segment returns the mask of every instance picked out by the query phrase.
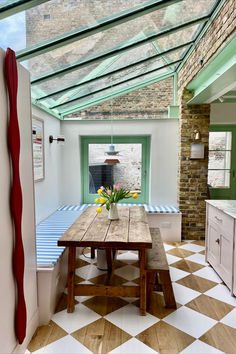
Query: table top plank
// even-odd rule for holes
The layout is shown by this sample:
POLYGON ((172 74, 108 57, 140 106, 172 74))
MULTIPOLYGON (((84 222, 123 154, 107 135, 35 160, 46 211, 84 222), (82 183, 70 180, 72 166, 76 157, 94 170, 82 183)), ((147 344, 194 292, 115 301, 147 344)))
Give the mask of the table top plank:
MULTIPOLYGON (((93 222, 96 216, 97 216, 96 209, 97 208, 87 208, 76 220, 66 232, 60 237, 59 242, 67 241, 81 241, 81 240, 89 227, 93 222)), ((58 245, 62 245, 60 244, 58 243, 58 245)))
POLYGON ((104 242, 111 222, 108 218, 108 213, 107 211, 104 207, 102 213, 98 214, 97 215, 93 222, 89 227, 87 231, 84 235, 82 239, 83 242, 88 241, 104 242))
POLYGON ((143 222, 148 223, 144 206, 138 206, 140 207, 134 206, 132 207, 130 207, 130 220, 135 221, 139 221, 143 222))
POLYGON ((118 209, 119 219, 111 222, 106 238, 106 242, 109 242, 110 246, 116 242, 126 243, 128 242, 129 230, 129 207, 118 207, 118 209))
POLYGON ((152 244, 152 240, 148 224, 142 221, 130 220, 129 233, 129 238, 128 242, 131 243, 135 243, 133 242, 140 243, 148 243, 152 244))

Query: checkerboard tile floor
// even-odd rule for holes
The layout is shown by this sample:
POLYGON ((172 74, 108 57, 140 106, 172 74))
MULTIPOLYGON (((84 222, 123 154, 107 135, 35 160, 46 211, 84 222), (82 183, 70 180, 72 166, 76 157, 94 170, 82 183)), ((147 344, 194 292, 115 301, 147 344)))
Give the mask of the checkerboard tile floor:
MULTIPOLYGON (((84 296, 76 298, 75 312, 69 315, 66 310, 66 290, 59 303, 49 325, 38 328, 28 347, 27 352, 40 353, 125 353, 214 353, 236 353, 236 298, 231 297, 229 290, 211 267, 205 262, 204 253, 204 241, 188 241, 179 243, 164 243, 170 270, 177 306, 176 310, 165 308, 162 293, 154 292, 150 306, 146 316, 139 316, 139 301, 135 298, 111 298, 84 296)), ((113 280, 115 284, 128 284, 137 285, 139 274, 137 252, 123 252, 118 253, 113 280)), ((76 283, 90 283, 97 284, 106 281, 106 273, 97 269, 96 260, 90 260, 89 252, 77 260, 76 283)))

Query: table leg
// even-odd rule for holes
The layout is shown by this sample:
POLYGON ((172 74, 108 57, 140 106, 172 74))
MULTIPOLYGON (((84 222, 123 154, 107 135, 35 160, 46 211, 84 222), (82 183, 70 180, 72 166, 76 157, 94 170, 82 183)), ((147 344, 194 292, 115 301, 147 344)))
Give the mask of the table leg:
POLYGON ((108 272, 108 276, 109 278, 112 272, 112 249, 110 248, 106 248, 106 256, 107 264, 108 272))
POLYGON ((140 254, 140 314, 142 315, 146 315, 146 268, 146 250, 144 249, 140 249, 139 256, 140 254))
POLYGON ((75 276, 75 272, 76 252, 76 247, 69 247, 68 264, 68 273, 67 284, 68 288, 67 305, 67 312, 70 313, 74 312, 74 288, 75 276))

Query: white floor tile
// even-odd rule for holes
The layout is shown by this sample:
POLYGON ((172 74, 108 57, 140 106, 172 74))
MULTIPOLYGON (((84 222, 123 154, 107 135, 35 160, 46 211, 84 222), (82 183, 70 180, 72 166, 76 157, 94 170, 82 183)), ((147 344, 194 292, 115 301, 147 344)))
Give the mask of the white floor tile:
POLYGON ((132 354, 151 353, 158 353, 152 349, 151 348, 135 338, 133 338, 124 343, 120 346, 109 352, 109 354, 132 354))
POLYGON ((89 350, 83 345, 75 339, 72 336, 68 335, 36 351, 34 351, 34 353, 55 354, 72 354, 93 353, 89 350))
POLYGON ((191 273, 189 273, 187 272, 170 266, 169 268, 171 279, 172 281, 176 281, 185 277, 191 273))
POLYGON ((180 246, 179 247, 179 248, 188 250, 194 252, 200 252, 204 250, 205 248, 205 247, 198 245, 190 243, 187 243, 187 244, 180 246))
POLYGON ((177 302, 183 305, 187 304, 189 302, 197 297, 201 295, 201 293, 197 291, 191 289, 182 285, 175 283, 173 283, 173 289, 176 301, 177 302))
POLYGON ((139 259, 138 254, 136 254, 132 252, 129 251, 124 253, 118 254, 117 259, 118 260, 123 261, 128 264, 131 264, 137 262, 139 259))
POLYGON ((214 287, 206 292, 204 293, 207 295, 229 304, 233 306, 236 306, 236 298, 231 296, 231 294, 229 290, 225 285, 219 284, 214 287))
POLYGON ((96 253, 97 251, 95 250, 95 258, 91 258, 91 254, 89 253, 87 253, 84 255, 81 254, 79 257, 80 258, 83 260, 84 260, 90 263, 95 263, 97 260, 97 253, 96 253))
POLYGON ((163 243, 165 244, 163 244, 164 246, 165 251, 168 251, 174 248, 175 248, 177 247, 167 244, 163 243))
POLYGON ((126 266, 116 269, 114 273, 119 276, 130 281, 131 281, 139 277, 139 268, 131 265, 126 265, 126 266))
POLYGON ((187 260, 200 264, 206 266, 208 266, 208 264, 209 263, 205 262, 205 255, 204 255, 197 253, 192 255, 191 255, 185 258, 187 260))
POLYGON ((181 352, 180 354, 222 354, 224 353, 215 348, 199 340, 197 340, 195 341, 181 352))
POLYGON ((64 310, 55 314, 52 316, 52 320, 56 323, 62 328, 69 333, 71 333, 95 321, 100 318, 102 317, 95 312, 87 308, 87 307, 80 303, 75 306, 75 311, 72 313, 67 313, 67 310, 64 310))
POLYGON ((201 336, 211 328, 218 322, 214 320, 193 310, 186 307, 182 306, 174 312, 169 315, 162 320, 166 322, 169 324, 190 335, 196 338, 198 338, 201 336))
POLYGON ((222 319, 221 319, 220 323, 221 322, 236 329, 236 308, 235 308, 222 319))
POLYGON ((222 281, 222 280, 214 270, 214 269, 209 266, 207 267, 205 267, 193 273, 195 275, 212 281, 217 283, 221 283, 222 281))
POLYGON ((171 264, 176 262, 182 260, 182 258, 178 257, 168 254, 166 254, 167 258, 167 261, 170 266, 171 264))
POLYGON ((86 265, 88 266, 81 267, 77 269, 76 270, 75 274, 87 280, 97 276, 107 273, 104 271, 99 270, 96 266, 92 265, 86 265))
POLYGON ((159 319, 147 313, 146 316, 140 316, 140 312, 138 307, 131 304, 128 304, 128 305, 121 308, 109 314, 104 317, 115 325, 128 333, 133 336, 135 336, 151 326, 159 321, 159 319))

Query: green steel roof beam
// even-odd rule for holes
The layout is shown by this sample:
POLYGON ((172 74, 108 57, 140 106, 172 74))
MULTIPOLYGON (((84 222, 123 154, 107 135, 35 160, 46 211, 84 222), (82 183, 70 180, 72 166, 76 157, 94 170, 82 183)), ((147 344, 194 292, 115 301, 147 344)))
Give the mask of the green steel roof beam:
POLYGON ((2 5, 0 5, 0 20, 13 15, 20 12, 27 10, 31 8, 39 5, 49 1, 50 0, 11 0, 13 1, 8 1, 2 5))
POLYGON ((118 90, 104 96, 97 98, 91 99, 90 101, 80 104, 82 105, 77 105, 69 110, 60 112, 56 112, 64 117, 66 115, 85 109, 94 105, 96 105, 106 101, 117 97, 128 93, 133 91, 153 84, 159 81, 161 81, 168 78, 173 76, 174 72, 171 72, 166 74, 154 76, 153 78, 144 80, 140 82, 118 90))
POLYGON ((113 84, 94 91, 88 93, 72 99, 62 103, 50 107, 50 109, 54 109, 60 107, 61 107, 69 103, 74 102, 83 98, 88 97, 93 94, 101 92, 105 90, 110 89, 117 86, 131 81, 145 76, 151 73, 154 73, 158 71, 168 67, 176 64, 180 62, 182 60, 178 60, 164 65, 160 67, 150 70, 146 72, 132 77, 127 79, 125 79, 113 84))
POLYGON ((59 76, 64 75, 80 68, 82 68, 97 62, 119 54, 123 53, 151 42, 160 38, 162 38, 176 32, 187 28, 195 25, 199 23, 206 22, 209 18, 209 16, 204 16, 202 17, 188 21, 180 25, 174 26, 172 28, 168 28, 151 35, 150 35, 145 38, 132 43, 125 46, 120 46, 94 56, 89 57, 81 60, 76 63, 69 65, 49 73, 47 73, 35 78, 31 82, 31 84, 38 84, 54 78, 59 76))
POLYGON ((152 12, 179 2, 184 0, 151 0, 146 3, 137 6, 133 8, 119 13, 109 17, 104 18, 89 26, 82 27, 66 33, 60 36, 55 37, 36 44, 17 52, 16 55, 18 61, 23 61, 31 58, 45 53, 49 51, 54 50, 62 46, 67 45, 74 42, 85 38, 114 27, 121 24, 152 12))
POLYGON ((125 70, 129 69, 138 65, 146 63, 150 61, 150 60, 157 59, 163 56, 164 55, 171 53, 187 46, 190 46, 194 44, 194 41, 190 41, 182 44, 178 46, 174 47, 162 52, 147 58, 141 60, 119 68, 115 70, 111 71, 107 73, 87 80, 83 80, 83 82, 77 83, 73 85, 67 86, 63 88, 56 91, 54 91, 49 94, 37 98, 37 101, 39 101, 50 98, 51 97, 80 87, 93 82, 97 80, 103 79, 114 74, 117 74, 125 70))

